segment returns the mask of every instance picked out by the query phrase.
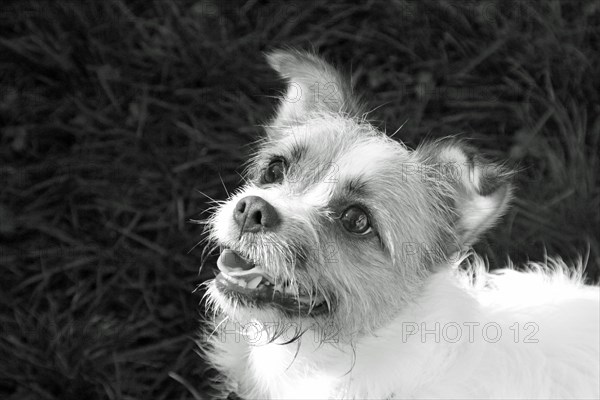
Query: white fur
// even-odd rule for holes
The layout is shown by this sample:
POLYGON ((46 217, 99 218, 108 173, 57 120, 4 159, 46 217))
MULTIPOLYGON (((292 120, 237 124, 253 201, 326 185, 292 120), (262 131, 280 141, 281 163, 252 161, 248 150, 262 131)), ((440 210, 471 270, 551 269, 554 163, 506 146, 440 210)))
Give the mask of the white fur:
POLYGON ((543 399, 555 398, 594 399, 600 398, 600 287, 582 285, 579 274, 569 275, 568 268, 559 261, 552 261, 549 268, 533 264, 530 272, 524 273, 509 269, 491 273, 485 272, 482 260, 475 258, 474 267, 467 272, 455 268, 443 268, 428 279, 420 297, 407 307, 390 323, 373 334, 362 337, 352 345, 331 342, 319 343, 319 332, 307 331, 300 341, 289 344, 249 342, 248 338, 232 335, 234 325, 218 327, 213 336, 212 360, 229 379, 230 388, 244 398, 297 399, 357 398, 368 399, 438 398, 463 399, 543 399), (462 335, 458 338, 456 326, 462 327, 462 335), (420 331, 412 334, 416 325, 420 331))
POLYGON ((250 165, 247 184, 219 206, 208 224, 212 241, 241 252, 278 280, 322 296, 328 312, 283 313, 269 304, 249 305, 219 291, 214 281, 206 282, 209 307, 220 315, 205 354, 223 376, 225 388, 245 399, 286 399, 523 398, 599 399, 600 395, 600 287, 582 285, 582 267, 571 270, 560 261, 529 265, 526 274, 510 268, 494 273, 487 273, 483 262, 477 256, 467 271, 447 261, 452 254, 468 247, 505 212, 511 196, 510 174, 502 167, 484 161, 458 141, 442 141, 425 144, 413 151, 383 135, 356 113, 359 104, 351 95, 351 89, 333 67, 313 55, 294 51, 272 53, 267 60, 291 84, 272 124, 266 127, 267 136, 250 165), (244 233, 233 218, 234 207, 244 196, 260 196, 275 208, 282 221, 278 228, 244 233), (371 235, 356 236, 345 230, 339 216, 353 203, 370 210, 371 235), (275 156, 287 159, 286 177, 276 184, 261 185, 259 178, 275 156), (335 249, 333 260, 321 249, 335 249), (317 324, 331 324, 329 331, 317 324))

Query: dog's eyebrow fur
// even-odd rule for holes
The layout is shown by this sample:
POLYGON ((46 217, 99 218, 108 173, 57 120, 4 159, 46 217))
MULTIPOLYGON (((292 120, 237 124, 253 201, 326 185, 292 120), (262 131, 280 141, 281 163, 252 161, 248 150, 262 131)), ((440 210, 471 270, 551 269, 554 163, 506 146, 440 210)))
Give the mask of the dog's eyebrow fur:
POLYGON ((353 177, 343 182, 342 186, 342 192, 347 195, 351 197, 355 197, 362 198, 367 197, 366 183, 359 177, 353 177))
POLYGON ((266 166, 271 160, 284 157, 288 164, 298 163, 303 158, 307 151, 307 146, 297 142, 293 142, 282 151, 277 148, 262 150, 257 153, 254 158, 250 159, 249 165, 253 164, 266 166))
POLYGON ((307 150, 307 146, 303 144, 297 143, 299 142, 295 142, 291 144, 290 149, 290 161, 298 162, 305 154, 307 150))

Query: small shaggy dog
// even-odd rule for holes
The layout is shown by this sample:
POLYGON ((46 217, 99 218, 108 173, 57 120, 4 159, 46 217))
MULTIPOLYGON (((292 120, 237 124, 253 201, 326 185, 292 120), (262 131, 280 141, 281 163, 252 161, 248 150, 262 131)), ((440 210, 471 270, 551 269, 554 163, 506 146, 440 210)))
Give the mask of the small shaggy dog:
POLYGON ((511 197, 510 175, 503 167, 486 162, 475 152, 457 140, 437 141, 411 150, 380 132, 365 121, 347 83, 334 68, 314 55, 290 50, 271 53, 267 61, 290 85, 249 169, 247 184, 220 205, 209 221, 210 238, 221 247, 218 276, 207 283, 209 304, 213 307, 215 324, 203 352, 223 376, 223 388, 245 399, 403 399, 407 398, 598 399, 600 395, 600 287, 583 284, 582 265, 572 270, 558 261, 529 265, 525 274, 509 268, 489 274, 482 259, 468 253, 469 246, 503 214, 511 197))

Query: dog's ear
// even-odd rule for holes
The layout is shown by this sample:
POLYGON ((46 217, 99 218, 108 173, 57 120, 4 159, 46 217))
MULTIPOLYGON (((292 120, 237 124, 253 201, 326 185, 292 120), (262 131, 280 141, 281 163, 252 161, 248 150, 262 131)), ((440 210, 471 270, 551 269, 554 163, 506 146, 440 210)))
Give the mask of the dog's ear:
POLYGON ((267 54, 267 60, 270 66, 277 71, 279 75, 287 81, 288 87, 279 107, 275 120, 275 125, 293 125, 301 123, 313 112, 327 112, 352 114, 358 111, 358 105, 351 93, 351 87, 338 71, 325 61, 310 53, 292 50, 276 51, 267 54))
POLYGON ((451 211, 451 227, 459 249, 467 247, 475 243, 484 232, 495 224, 504 213, 512 196, 512 187, 510 183, 512 176, 512 172, 503 166, 485 160, 472 148, 460 142, 440 142, 423 148, 429 164, 434 166, 433 171, 434 180, 440 179, 441 185, 433 184, 438 188, 447 187, 445 198, 451 211))

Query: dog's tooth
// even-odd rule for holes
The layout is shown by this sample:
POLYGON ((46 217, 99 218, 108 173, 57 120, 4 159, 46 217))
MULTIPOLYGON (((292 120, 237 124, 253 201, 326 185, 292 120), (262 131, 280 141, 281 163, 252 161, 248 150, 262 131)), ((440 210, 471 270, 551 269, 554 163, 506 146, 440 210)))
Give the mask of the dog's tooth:
POLYGON ((247 287, 247 282, 243 280, 235 280, 235 282, 237 285, 242 287, 245 288, 247 287))
POLYGON ((258 276, 247 282, 247 288, 250 289, 256 289, 260 283, 262 279, 262 277, 258 276))

